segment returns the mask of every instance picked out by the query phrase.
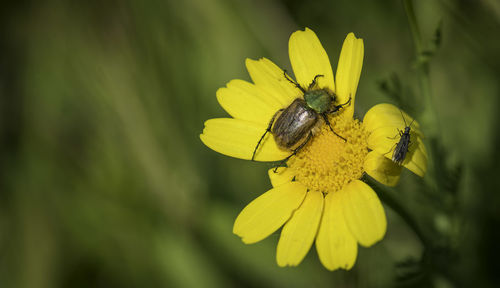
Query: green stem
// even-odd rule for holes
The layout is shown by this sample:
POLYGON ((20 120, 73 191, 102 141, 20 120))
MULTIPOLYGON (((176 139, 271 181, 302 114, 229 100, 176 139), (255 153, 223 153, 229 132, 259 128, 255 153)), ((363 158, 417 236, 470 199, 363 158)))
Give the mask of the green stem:
POLYGON ((428 60, 422 60, 422 56, 425 51, 418 23, 416 18, 412 0, 403 0, 404 5, 408 20, 415 49, 415 53, 418 71, 417 75, 421 93, 424 104, 424 108, 419 118, 426 129, 426 135, 431 138, 437 137, 439 129, 433 103, 430 81, 430 69, 428 60))
POLYGON ((419 29, 414 10, 412 1, 410 0, 403 0, 404 5, 405 9, 408 19, 410 27, 411 32, 416 50, 417 56, 421 54, 423 52, 423 48, 421 40, 420 30, 419 29))
MULTIPOLYGON (((424 103, 423 108, 418 118, 420 121, 422 126, 425 130, 425 134, 428 140, 427 144, 434 142, 440 134, 437 114, 434 107, 430 81, 430 67, 428 59, 424 60, 421 59, 422 54, 425 50, 415 13, 412 0, 403 0, 415 49, 415 54, 417 65, 417 75, 421 96, 424 103)), ((430 160, 428 166, 428 175, 433 175, 434 186, 440 179, 439 171, 436 169, 436 165, 433 161, 436 154, 435 145, 428 145, 428 155, 430 160)))
POLYGON ((377 183, 370 179, 366 179, 369 184, 375 191, 382 201, 387 205, 402 218, 409 227, 415 234, 419 239, 424 247, 426 249, 430 248, 430 243, 427 237, 420 228, 416 221, 402 204, 388 190, 377 183))

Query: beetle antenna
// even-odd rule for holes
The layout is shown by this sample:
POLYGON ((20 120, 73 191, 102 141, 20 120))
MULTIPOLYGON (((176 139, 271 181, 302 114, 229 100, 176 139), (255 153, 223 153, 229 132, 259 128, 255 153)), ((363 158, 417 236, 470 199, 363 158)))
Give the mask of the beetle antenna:
POLYGON ((296 82, 288 76, 285 69, 283 70, 284 76, 285 78, 296 87, 302 91, 304 93, 306 93, 306 91, 296 82))

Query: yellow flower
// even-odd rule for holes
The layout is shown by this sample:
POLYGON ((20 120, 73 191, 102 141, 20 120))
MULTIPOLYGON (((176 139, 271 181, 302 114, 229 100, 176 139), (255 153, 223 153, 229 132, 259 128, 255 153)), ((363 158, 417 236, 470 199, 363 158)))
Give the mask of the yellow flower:
MULTIPOLYGON (((401 164, 420 176, 425 175, 427 158, 418 123, 391 104, 379 104, 370 109, 362 122, 353 118, 355 95, 362 67, 364 49, 363 40, 355 37, 353 33, 348 34, 343 44, 337 69, 335 82, 329 59, 315 33, 307 28, 291 35, 289 43, 290 59, 297 83, 306 90, 317 74, 317 89, 325 88, 335 93, 335 104, 351 102, 337 112, 328 116, 331 126, 337 134, 343 137, 346 141, 336 135, 324 124, 314 131, 314 136, 298 153, 287 161, 287 166, 269 170, 269 175, 273 188, 257 198, 244 208, 235 221, 233 231, 247 244, 259 242, 283 226, 277 248, 277 262, 279 266, 297 266, 308 252, 314 241, 321 262, 328 270, 350 269, 356 260, 358 243, 362 246, 369 247, 384 237, 387 223, 384 210, 375 192, 366 184, 359 179, 366 173, 383 184, 393 186, 398 183, 402 167, 391 160, 393 152, 400 139, 399 131, 404 131, 405 123, 411 125, 409 150, 401 164)), ((206 121, 203 133, 200 137, 204 144, 217 152, 237 158, 250 160, 258 141, 266 130, 273 115, 280 109, 288 107, 295 99, 303 97, 303 92, 284 76, 283 70, 267 59, 263 58, 258 61, 247 59, 246 66, 254 83, 234 79, 217 91, 217 98, 220 104, 233 118, 210 119, 206 121)), ((255 161, 279 161, 290 155, 292 150, 279 148, 269 132, 255 154, 255 161)))

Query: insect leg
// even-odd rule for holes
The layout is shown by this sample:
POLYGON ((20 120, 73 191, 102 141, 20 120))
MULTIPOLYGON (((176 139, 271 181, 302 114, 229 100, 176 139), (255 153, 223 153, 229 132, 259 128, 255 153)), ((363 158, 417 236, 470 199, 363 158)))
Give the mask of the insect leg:
POLYGON ((312 132, 309 132, 309 134, 306 140, 302 143, 295 149, 294 148, 293 153, 288 156, 279 163, 279 165, 274 168, 273 172, 276 173, 277 169, 283 165, 285 163, 293 156, 297 154, 309 141, 312 137, 313 136, 312 132))
POLYGON ((351 100, 351 96, 350 96, 348 101, 345 103, 334 106, 334 107, 331 111, 327 112, 330 113, 330 114, 338 111, 345 106, 350 104, 351 100))
POLYGON ((322 77, 324 77, 324 75, 319 74, 315 76, 313 80, 308 87, 309 91, 310 90, 316 85, 317 78, 322 77))
POLYGON ((347 140, 343 137, 335 132, 331 126, 331 125, 326 114, 321 114, 321 115, 326 123, 329 127, 330 129, 335 135, 344 140, 344 142, 347 142, 347 140))
POLYGON ((287 75, 286 70, 283 70, 284 76, 286 79, 296 87, 302 91, 304 93, 306 92, 302 87, 287 75))
POLYGON ((397 128, 398 132, 398 134, 393 137, 386 137, 389 139, 393 140, 397 138, 398 136, 401 137, 403 136, 403 131, 397 128))
POLYGON ((382 154, 383 155, 385 155, 389 153, 395 149, 398 143, 395 143, 390 149, 390 150, 382 154))
POLYGON ((391 148, 388 152, 387 152, 382 155, 385 155, 389 153, 394 149, 395 149, 397 145, 401 140, 401 135, 402 137, 401 131, 400 129, 396 129, 398 130, 398 134, 397 134, 393 137, 385 137, 388 139, 395 140, 398 136, 400 137, 400 141, 396 142, 391 148))
POLYGON ((394 137, 387 137, 385 138, 393 140, 397 138, 399 137, 397 136, 401 137, 401 134, 398 135, 397 133, 394 137))
POLYGON ((285 109, 280 109, 274 114, 270 121, 266 130, 259 140, 256 147, 255 148, 252 156, 251 161, 254 161, 255 155, 259 146, 260 146, 261 142, 264 138, 267 133, 270 132, 271 132, 271 128, 278 114, 284 110, 285 109))
POLYGON ((351 98, 352 100, 351 93, 348 100, 348 101, 343 104, 337 105, 342 107, 347 105, 351 103, 351 98))

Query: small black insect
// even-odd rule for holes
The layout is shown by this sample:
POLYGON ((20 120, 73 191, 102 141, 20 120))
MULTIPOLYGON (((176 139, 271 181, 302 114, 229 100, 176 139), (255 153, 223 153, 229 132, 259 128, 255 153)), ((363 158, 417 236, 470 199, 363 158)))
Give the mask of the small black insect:
POLYGON ((335 105, 336 95, 326 88, 316 88, 317 78, 324 76, 322 75, 316 75, 310 85, 305 89, 288 77, 285 70, 284 75, 286 79, 302 91, 303 97, 295 99, 287 108, 281 109, 276 112, 271 119, 265 132, 259 140, 255 148, 252 157, 252 161, 263 139, 268 132, 272 133, 275 141, 280 148, 289 150, 293 153, 280 162, 285 162, 303 148, 313 136, 313 130, 321 124, 320 118, 327 124, 333 133, 345 141, 347 140, 335 132, 331 126, 327 116, 338 111, 342 108, 350 103, 351 98, 345 104, 335 105))
MULTIPOLYGON (((404 130, 398 130, 400 138, 399 142, 395 145, 394 151, 392 157, 392 161, 400 166, 405 159, 405 158, 411 144, 410 135, 411 128, 410 128, 414 120, 409 124, 411 125, 407 125, 404 116, 400 110, 400 112, 403 118, 405 125, 404 130)), ((394 138, 397 137, 396 135, 394 138)))

